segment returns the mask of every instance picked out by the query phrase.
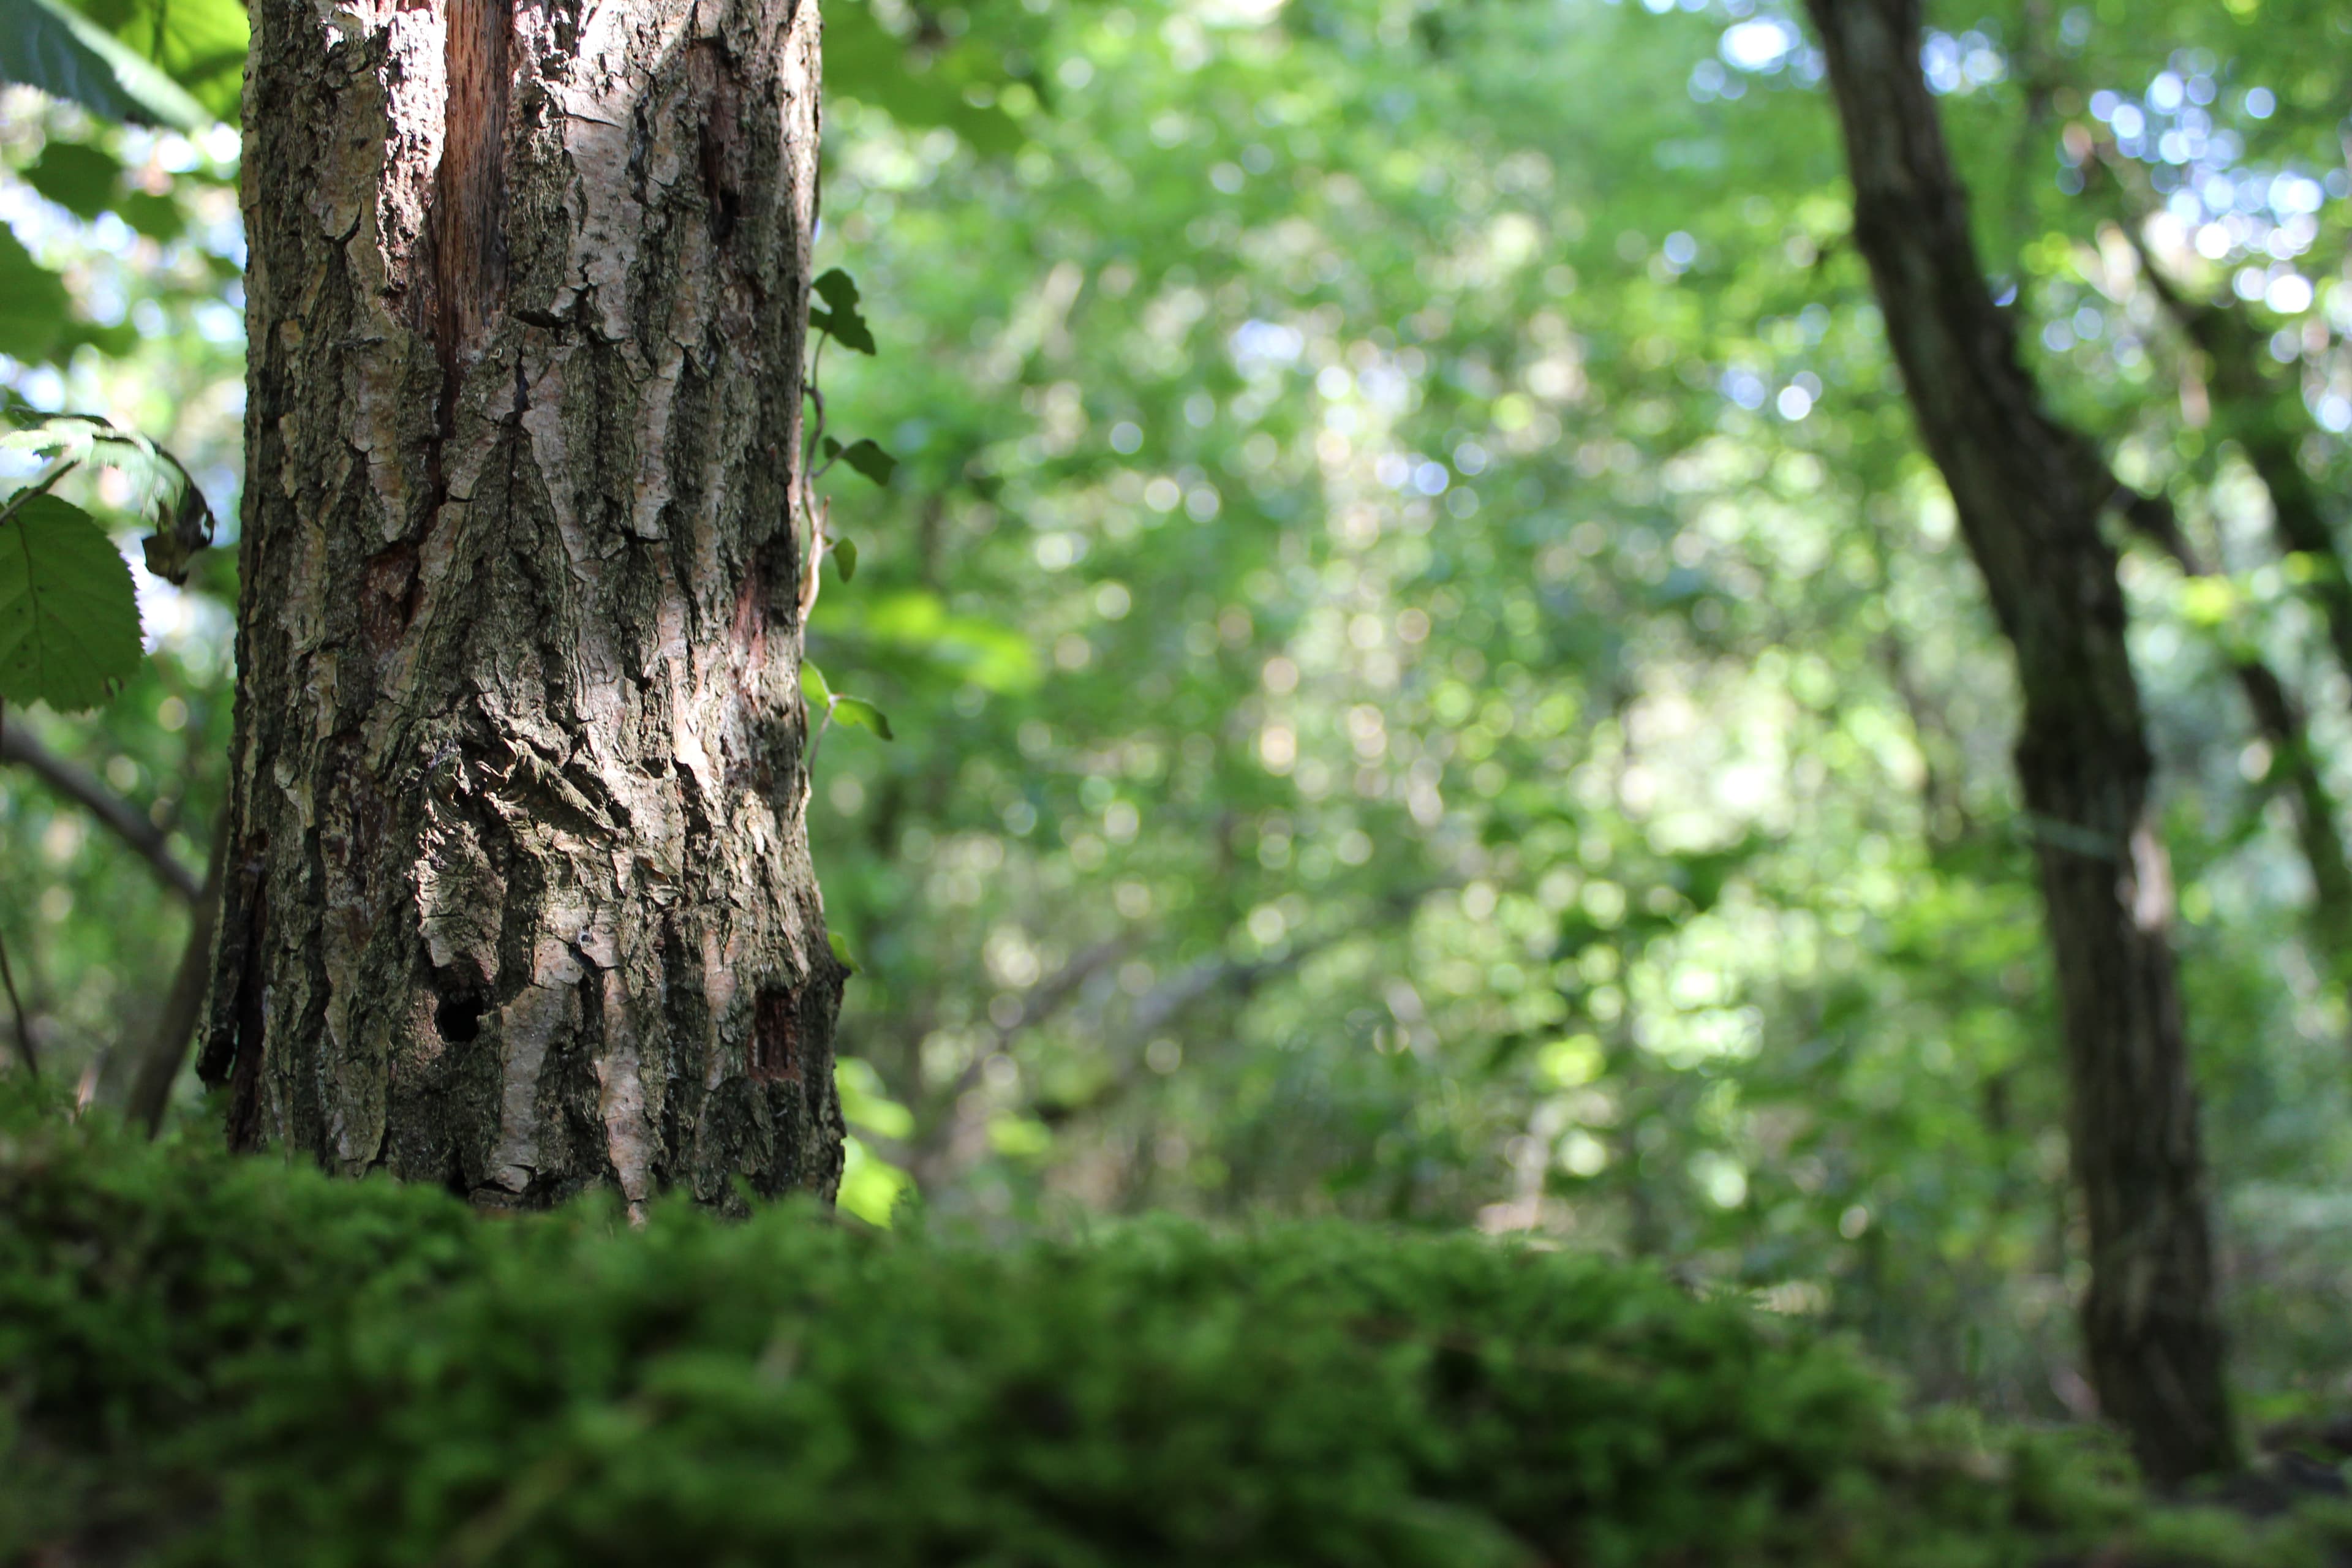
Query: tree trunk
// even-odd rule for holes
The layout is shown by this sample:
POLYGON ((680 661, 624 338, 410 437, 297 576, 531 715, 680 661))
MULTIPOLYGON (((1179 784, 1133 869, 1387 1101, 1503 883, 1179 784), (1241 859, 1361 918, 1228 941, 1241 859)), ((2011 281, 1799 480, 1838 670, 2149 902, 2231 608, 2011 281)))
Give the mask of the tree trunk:
POLYGON ((814 0, 430 0, 398 6, 256 0, 244 144, 250 353, 232 842, 202 1073, 227 1089, 231 1141, 302 1151, 332 1170, 437 1181, 490 1205, 534 1205, 607 1184, 635 1205, 665 1185, 731 1205, 740 1177, 756 1193, 835 1190, 842 1160, 831 1043, 845 971, 830 951, 804 837, 806 721, 799 689, 803 360, 818 143, 818 15, 814 0))
POLYGON ((2016 761, 2036 845, 2061 999, 2069 1082, 2072 1163, 2089 1222, 2092 1279, 2081 1314, 2092 1384, 2151 1475, 2164 1483, 2232 1465, 2236 1454, 2224 1383, 2196 1116, 2168 931, 2171 888, 2147 802, 2152 765, 2125 638, 2125 608, 2114 553, 2098 525, 2106 498, 2086 480, 2081 439, 2046 416, 2017 357, 2011 321, 1992 301, 1979 266, 1965 205, 1921 71, 1918 0, 1808 0, 1825 47, 1855 190, 1854 237, 1874 276, 1888 333, 1928 451, 1942 470, 2000 623, 2014 650, 2025 710, 2016 761))

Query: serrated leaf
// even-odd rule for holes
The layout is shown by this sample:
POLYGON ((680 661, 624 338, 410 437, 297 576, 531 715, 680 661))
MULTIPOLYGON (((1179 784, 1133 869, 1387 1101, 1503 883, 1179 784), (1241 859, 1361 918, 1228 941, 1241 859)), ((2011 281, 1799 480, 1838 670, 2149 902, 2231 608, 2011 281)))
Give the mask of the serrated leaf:
POLYGON ((142 630, 130 572, 102 528, 79 509, 46 493, 23 499, 0 523, 0 700, 16 703, 42 700, 62 712, 94 706, 138 670, 142 630))
POLYGON ((121 162, 100 148, 69 142, 52 141, 44 147, 40 156, 22 171, 22 177, 38 194, 87 221, 116 205, 122 170, 121 162))
POLYGON ((197 131, 214 119, 182 86, 90 19, 55 0, 0 0, 0 80, 23 84, 79 103, 105 120, 197 131))
POLYGON ((854 541, 845 538, 835 542, 830 550, 836 559, 839 579, 845 583, 854 580, 858 563, 858 550, 854 541))
POLYGON ((804 662, 801 668, 801 682, 804 700, 814 708, 830 710, 834 699, 829 685, 819 668, 812 663, 804 662))
POLYGON ((870 438, 862 438, 843 449, 839 458, 856 471, 877 485, 887 488, 895 471, 897 459, 870 438))
POLYGON ((834 717, 845 723, 867 730, 885 741, 895 740, 894 734, 887 716, 872 703, 861 699, 837 696, 834 699, 832 710, 834 717))
POLYGON ((859 308, 859 294, 856 285, 845 271, 835 268, 818 278, 811 287, 820 304, 811 306, 809 320, 812 329, 828 332, 846 348, 871 356, 877 353, 876 342, 859 308))

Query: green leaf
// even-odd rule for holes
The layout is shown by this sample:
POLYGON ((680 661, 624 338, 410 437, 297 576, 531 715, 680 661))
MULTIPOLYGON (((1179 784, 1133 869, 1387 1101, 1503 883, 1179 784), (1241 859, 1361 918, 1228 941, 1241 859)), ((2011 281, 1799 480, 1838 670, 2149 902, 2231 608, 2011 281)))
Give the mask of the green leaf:
POLYGON ((115 210, 134 231, 161 244, 177 238, 186 229, 186 216, 177 201, 168 195, 159 195, 144 191, 131 191, 114 203, 115 210))
POLYGON ((898 460, 870 438, 862 438, 843 449, 838 456, 853 469, 877 485, 887 488, 895 471, 898 460))
POLYGON ((845 584, 855 579, 858 563, 858 550, 854 541, 845 538, 835 542, 830 548, 838 563, 838 575, 845 584))
POLYGON ((860 967, 853 958, 847 942, 839 932, 828 931, 828 943, 835 956, 851 974, 859 973, 860 967))
POLYGON ((819 668, 812 663, 803 661, 801 669, 801 683, 804 699, 811 706, 830 710, 834 699, 828 684, 819 668))
POLYGON ((24 497, 0 523, 0 700, 19 703, 42 700, 62 712, 94 706, 137 670, 141 655, 140 621, 130 572, 104 531, 85 512, 52 495, 24 497))
POLYGON ((150 61, 191 95, 208 117, 236 122, 248 40, 247 18, 243 0, 71 0, 82 14, 111 34, 142 59, 150 61))
POLYGON ((22 362, 37 363, 47 358, 67 322, 68 298, 63 279, 37 265, 5 224, 0 224, 0 353, 22 362))
POLYGON ((845 723, 867 730, 885 741, 896 739, 889 722, 883 711, 868 701, 852 697, 835 697, 832 710, 834 716, 845 723))
POLYGON ((983 89, 979 96, 993 100, 1015 79, 1005 68, 1003 53, 973 41, 940 48, 893 33, 862 0, 840 0, 825 13, 826 90, 854 98, 880 110, 904 128, 919 131, 940 125, 950 129, 982 155, 1000 156, 1017 151, 1026 138, 1019 121, 994 102, 974 103, 966 95, 969 89, 983 89))
POLYGON ((0 0, 0 80, 31 86, 54 97, 78 102, 103 119, 193 131, 202 129, 215 118, 180 85, 93 21, 55 0, 0 0))
POLYGON ((100 148, 70 142, 49 141, 38 158, 23 171, 24 179, 36 192, 86 221, 116 205, 122 170, 120 161, 100 148))
POLYGON ((856 285, 847 273, 836 268, 817 278, 812 288, 822 304, 811 308, 809 318, 811 328, 827 332, 846 348, 871 356, 877 353, 877 344, 859 309, 860 297, 856 285))

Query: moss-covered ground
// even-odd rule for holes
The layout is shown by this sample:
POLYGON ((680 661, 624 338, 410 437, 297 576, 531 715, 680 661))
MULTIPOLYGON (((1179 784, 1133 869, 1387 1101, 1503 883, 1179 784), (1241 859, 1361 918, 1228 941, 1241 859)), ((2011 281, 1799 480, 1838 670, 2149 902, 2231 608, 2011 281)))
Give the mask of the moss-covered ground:
POLYGON ((484 1218, 447 1195, 142 1142, 20 1097, 0 1099, 0 1562, 347 1565, 814 1564, 918 1568, 1177 1564, 1843 1568, 2328 1563, 2352 1541, 2352 1514, 2320 1503, 2272 1519, 2149 1505, 2105 1442, 1907 1415, 1889 1382, 1851 1354, 1730 1300, 1700 1300, 1651 1271, 1486 1241, 1314 1224, 1225 1232, 1157 1221, 1015 1245, 856 1228, 790 1205, 734 1224, 670 1204, 634 1231, 602 1205, 526 1218, 484 1218))

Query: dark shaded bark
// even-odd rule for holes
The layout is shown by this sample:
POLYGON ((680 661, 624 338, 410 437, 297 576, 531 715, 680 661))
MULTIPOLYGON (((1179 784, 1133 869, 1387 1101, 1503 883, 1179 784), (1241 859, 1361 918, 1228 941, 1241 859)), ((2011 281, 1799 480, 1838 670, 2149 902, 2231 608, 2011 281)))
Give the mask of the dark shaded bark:
POLYGON ((257 0, 244 161, 250 353, 232 835, 201 1073, 228 1089, 232 1140, 300 1149, 333 1170, 436 1180, 490 1204, 537 1204, 604 1184, 635 1204, 666 1184, 728 1204, 737 1189, 833 1191, 842 1160, 832 1036, 845 972, 829 949, 804 837, 806 721, 799 689, 802 375, 817 148, 818 22, 814 0, 452 0, 323 14, 299 0, 257 0))
POLYGON ((1917 0, 1808 0, 1824 45, 1854 186, 1854 237, 1868 264, 1925 445, 1943 473, 2000 624, 2014 652, 2024 710, 2016 763, 2035 844, 2061 1001, 2073 1169, 2089 1226, 2091 1277, 2081 1316, 2091 1384, 2151 1475, 2165 1483, 2233 1465, 2237 1453, 2225 1388, 2197 1121, 2169 934, 2170 883, 2147 802, 2153 766, 2128 652, 2116 555, 2099 528, 2107 498, 2085 476, 2080 438, 2047 416, 2017 356, 2011 321, 1990 297, 1935 107, 1920 71, 1917 0))

